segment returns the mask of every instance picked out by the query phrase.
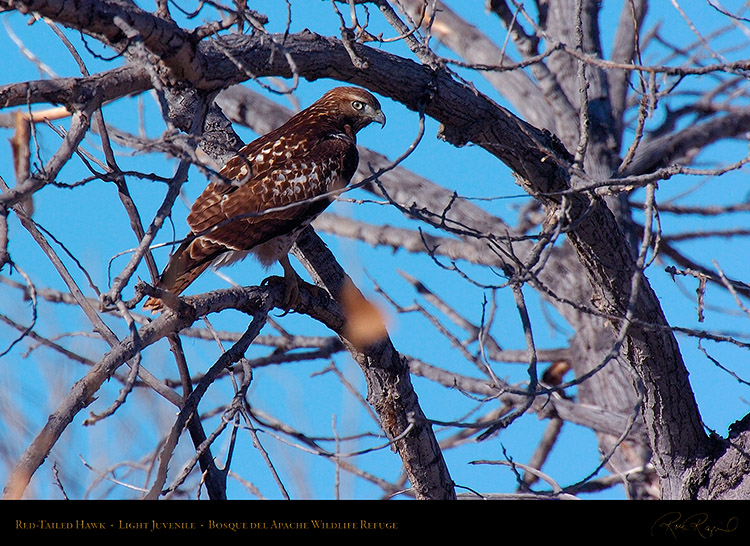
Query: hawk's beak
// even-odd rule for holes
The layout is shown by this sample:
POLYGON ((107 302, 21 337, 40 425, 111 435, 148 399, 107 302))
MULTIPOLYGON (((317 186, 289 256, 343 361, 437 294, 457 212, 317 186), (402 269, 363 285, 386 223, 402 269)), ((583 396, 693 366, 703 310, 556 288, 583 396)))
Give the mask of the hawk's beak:
POLYGON ((373 121, 381 124, 381 128, 385 126, 386 122, 386 118, 382 111, 381 110, 377 110, 374 115, 372 119, 373 121))

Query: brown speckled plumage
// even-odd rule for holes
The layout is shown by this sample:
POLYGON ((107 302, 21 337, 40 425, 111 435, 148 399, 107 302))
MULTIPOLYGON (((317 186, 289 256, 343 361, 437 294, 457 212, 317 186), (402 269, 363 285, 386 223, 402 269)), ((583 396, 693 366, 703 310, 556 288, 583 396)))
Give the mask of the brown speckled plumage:
MULTIPOLYGON (((237 155, 228 161, 219 174, 221 179, 210 183, 196 200, 187 218, 191 231, 186 241, 178 247, 161 275, 158 286, 176 295, 181 294, 210 264, 220 268, 253 253, 266 266, 278 261, 283 265, 287 283, 296 283, 296 276, 288 261, 288 252, 301 231, 330 204, 334 197, 324 195, 348 185, 357 167, 356 133, 373 121, 385 124, 378 100, 366 90, 354 87, 338 87, 329 91, 309 107, 292 117, 287 123, 243 147, 237 155)), ((155 298, 148 298, 143 309, 159 310, 163 304, 155 298)))

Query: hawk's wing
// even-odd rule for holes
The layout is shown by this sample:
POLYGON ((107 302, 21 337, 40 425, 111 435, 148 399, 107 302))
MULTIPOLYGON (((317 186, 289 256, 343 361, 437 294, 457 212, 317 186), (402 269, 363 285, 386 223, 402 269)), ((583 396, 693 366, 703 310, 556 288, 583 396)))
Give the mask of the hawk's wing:
POLYGON ((356 144, 349 138, 339 136, 316 141, 304 138, 291 144, 284 136, 267 146, 253 144, 253 148, 242 152, 227 163, 220 175, 238 183, 211 182, 195 202, 187 219, 193 233, 206 240, 225 247, 229 250, 248 250, 272 238, 289 232, 303 222, 320 213, 332 200, 334 196, 323 196, 346 185, 356 169, 357 159, 356 144))

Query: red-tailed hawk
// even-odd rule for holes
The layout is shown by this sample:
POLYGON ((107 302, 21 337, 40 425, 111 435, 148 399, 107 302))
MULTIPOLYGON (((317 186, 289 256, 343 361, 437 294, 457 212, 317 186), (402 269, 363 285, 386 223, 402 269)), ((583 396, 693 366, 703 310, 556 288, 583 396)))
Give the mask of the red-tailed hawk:
MULTIPOLYGON (((286 285, 285 303, 288 310, 297 299, 299 278, 289 263, 288 253, 300 232, 332 202, 335 196, 326 194, 344 188, 350 181, 357 168, 359 158, 356 146, 356 133, 374 121, 385 125, 385 118, 377 99, 366 90, 354 87, 338 87, 327 92, 319 100, 294 116, 282 126, 245 146, 219 172, 221 180, 211 182, 193 204, 187 219, 191 232, 171 257, 158 282, 158 287, 179 296, 208 266, 221 267, 233 263, 252 252, 266 268, 277 261, 283 266, 286 285)), ((150 297, 144 304, 144 309, 159 310, 163 306, 160 300, 150 297)))

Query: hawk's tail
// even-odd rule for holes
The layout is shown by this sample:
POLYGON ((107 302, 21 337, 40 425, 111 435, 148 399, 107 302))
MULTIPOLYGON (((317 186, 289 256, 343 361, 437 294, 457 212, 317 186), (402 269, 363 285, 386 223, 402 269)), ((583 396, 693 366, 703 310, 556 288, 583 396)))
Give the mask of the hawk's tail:
MULTIPOLYGON (((189 239, 181 244, 171 257, 156 286, 177 296, 181 294, 212 262, 217 255, 215 244, 199 239, 189 239)), ((162 310, 164 306, 161 300, 150 296, 143 305, 143 309, 155 312, 162 310)))

